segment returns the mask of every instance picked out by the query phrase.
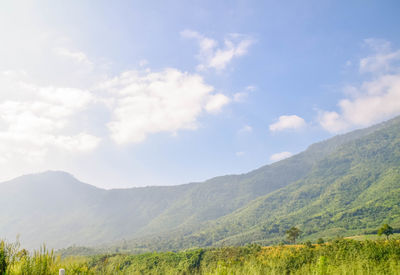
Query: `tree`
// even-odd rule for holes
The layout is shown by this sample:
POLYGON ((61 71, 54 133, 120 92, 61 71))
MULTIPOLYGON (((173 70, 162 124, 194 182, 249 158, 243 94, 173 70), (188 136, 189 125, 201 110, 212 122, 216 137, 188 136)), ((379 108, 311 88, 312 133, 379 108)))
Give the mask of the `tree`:
POLYGON ((311 241, 309 240, 305 242, 304 245, 308 248, 313 248, 313 245, 311 241))
POLYGON ((302 232, 297 228, 295 227, 293 227, 291 228, 285 232, 287 236, 287 239, 295 244, 296 240, 302 232))
POLYGON ((379 236, 383 235, 387 235, 386 236, 387 241, 389 239, 389 235, 393 234, 393 229, 390 225, 386 224, 384 224, 380 229, 379 227, 378 234, 379 236))
POLYGON ((7 269, 7 265, 6 252, 4 247, 4 243, 2 242, 0 242, 0 274, 6 274, 7 269))

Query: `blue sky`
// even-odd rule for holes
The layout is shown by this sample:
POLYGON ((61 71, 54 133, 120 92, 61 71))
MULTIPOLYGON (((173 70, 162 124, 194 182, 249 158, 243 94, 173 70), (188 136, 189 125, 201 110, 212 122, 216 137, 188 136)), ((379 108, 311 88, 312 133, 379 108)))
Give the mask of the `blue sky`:
POLYGON ((85 182, 107 188, 153 185, 170 185, 204 180, 214 176, 246 172, 306 149, 310 144, 353 129, 365 127, 400 114, 400 24, 399 1, 37 1, 2 1, 0 8, 0 145, 1 181, 20 175, 48 170, 65 170, 85 182))

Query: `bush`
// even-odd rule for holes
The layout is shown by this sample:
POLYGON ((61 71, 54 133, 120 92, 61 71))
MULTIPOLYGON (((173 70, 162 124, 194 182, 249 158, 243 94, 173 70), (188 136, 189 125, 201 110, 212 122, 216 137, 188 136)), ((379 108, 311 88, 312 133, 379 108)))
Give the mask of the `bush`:
POLYGON ((323 238, 319 238, 317 241, 317 244, 321 245, 325 243, 323 242, 325 242, 323 238))
POLYGON ((312 242, 308 240, 309 241, 307 241, 303 244, 308 248, 313 248, 312 242))

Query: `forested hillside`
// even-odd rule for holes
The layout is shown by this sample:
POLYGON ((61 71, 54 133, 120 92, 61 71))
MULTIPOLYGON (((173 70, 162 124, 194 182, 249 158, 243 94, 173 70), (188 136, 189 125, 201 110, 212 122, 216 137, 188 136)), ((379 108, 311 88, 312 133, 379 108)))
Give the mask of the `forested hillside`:
POLYGON ((23 245, 28 248, 37 247, 44 242, 50 247, 58 248, 74 245, 97 245, 116 242, 117 246, 127 239, 130 249, 175 249, 197 246, 246 244, 250 242, 271 243, 282 241, 285 230, 295 225, 303 231, 303 238, 313 238, 319 236, 330 236, 355 233, 374 229, 385 221, 399 227, 400 167, 400 117, 390 121, 365 129, 338 136, 310 146, 306 151, 285 160, 262 167, 246 174, 217 177, 204 182, 165 187, 152 187, 105 190, 80 182, 67 173, 53 172, 25 176, 0 184, 0 236, 13 240, 18 233, 23 245))
MULTIPOLYGON (((188 229, 175 232, 155 241, 149 239, 144 242, 140 240, 132 243, 132 247, 148 246, 160 249, 164 247, 171 249, 196 246, 221 245, 241 245, 252 242, 257 242, 261 244, 275 244, 285 240, 285 231, 294 225, 302 230, 303 239, 316 239, 320 237, 330 237, 357 234, 375 231, 382 223, 388 223, 400 228, 400 124, 398 118, 381 125, 374 131, 339 145, 324 157, 313 165, 312 169, 305 177, 267 195, 259 197, 243 207, 226 216, 206 224, 200 229, 188 229)), ((314 146, 329 145, 329 141, 314 146)))

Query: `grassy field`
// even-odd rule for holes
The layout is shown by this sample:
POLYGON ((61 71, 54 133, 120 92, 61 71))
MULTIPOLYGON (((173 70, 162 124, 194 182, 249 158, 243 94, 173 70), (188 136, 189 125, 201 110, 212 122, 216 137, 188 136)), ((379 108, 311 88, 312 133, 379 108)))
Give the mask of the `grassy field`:
POLYGON ((226 247, 206 249, 194 249, 177 252, 148 253, 135 255, 129 254, 114 254, 90 256, 73 256, 62 258, 54 253, 43 248, 32 253, 20 248, 18 243, 11 243, 0 242, 0 274, 58 274, 59 268, 64 268, 67 274, 219 274, 400 274, 400 240, 365 240, 361 241, 339 238, 324 244, 290 245, 263 247, 252 245, 241 247, 226 247))
MULTIPOLYGON (((346 237, 346 239, 350 239, 359 241, 370 240, 380 240, 384 237, 379 236, 375 234, 368 234, 366 235, 361 235, 346 237)), ((394 233, 392 236, 392 238, 396 239, 400 239, 400 233, 394 233)))

